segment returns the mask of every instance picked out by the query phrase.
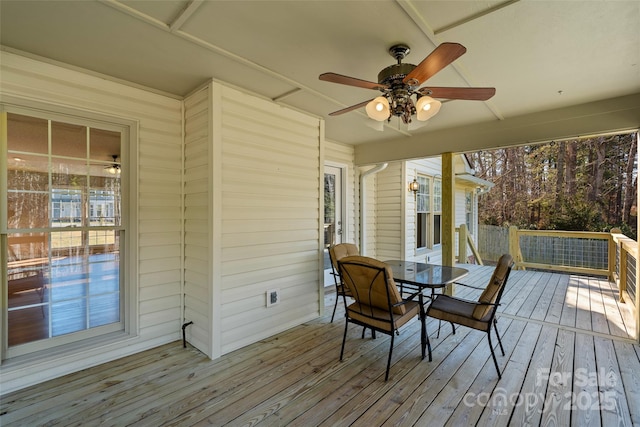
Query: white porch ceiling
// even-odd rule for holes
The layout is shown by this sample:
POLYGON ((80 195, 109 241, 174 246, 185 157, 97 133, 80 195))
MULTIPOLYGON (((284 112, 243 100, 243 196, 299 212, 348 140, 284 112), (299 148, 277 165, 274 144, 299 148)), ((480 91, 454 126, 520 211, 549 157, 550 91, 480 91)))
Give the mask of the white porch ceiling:
POLYGON ((640 1, 537 1, 533 0, 485 1, 422 1, 418 0, 376 1, 203 1, 199 0, 135 1, 26 1, 0 0, 0 42, 4 48, 57 61, 181 97, 213 78, 326 119, 326 138, 355 145, 387 141, 410 140, 465 127, 485 125, 527 115, 640 93, 640 1), (329 117, 327 113, 373 98, 378 92, 320 81, 317 76, 324 72, 333 72, 376 82, 378 72, 395 61, 386 50, 395 43, 407 43, 412 49, 405 62, 417 64, 440 43, 448 41, 462 43, 468 52, 427 82, 434 86, 494 86, 498 92, 490 101, 451 101, 444 103, 440 113, 420 128, 410 131, 393 121, 381 133, 369 127, 364 108, 336 117, 329 117))

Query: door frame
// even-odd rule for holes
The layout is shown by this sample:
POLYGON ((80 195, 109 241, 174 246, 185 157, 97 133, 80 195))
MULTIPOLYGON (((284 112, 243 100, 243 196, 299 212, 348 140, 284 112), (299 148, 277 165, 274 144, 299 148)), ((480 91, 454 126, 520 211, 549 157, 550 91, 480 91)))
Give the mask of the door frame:
MULTIPOLYGON (((325 161, 323 165, 322 183, 322 194, 324 198, 324 175, 327 167, 338 169, 340 170, 340 186, 335 190, 340 193, 338 195, 340 202, 340 207, 339 212, 336 212, 336 218, 341 218, 340 234, 337 234, 337 228, 336 231, 336 243, 344 242, 348 240, 350 229, 350 225, 347 213, 347 180, 348 164, 329 161, 325 161)), ((333 281, 325 282, 326 273, 321 279, 321 283, 325 287, 333 285, 333 281)), ((325 248, 324 247, 324 239, 322 239, 321 249, 324 257, 325 248)), ((321 268, 321 271, 325 272, 324 268, 321 268)))

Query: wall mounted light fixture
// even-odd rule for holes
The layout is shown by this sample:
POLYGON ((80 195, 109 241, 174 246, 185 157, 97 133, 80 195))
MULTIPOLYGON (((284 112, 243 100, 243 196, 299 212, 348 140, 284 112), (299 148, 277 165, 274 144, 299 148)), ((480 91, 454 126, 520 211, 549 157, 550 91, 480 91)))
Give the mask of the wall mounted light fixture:
POLYGON ((415 177, 413 181, 409 183, 409 191, 411 191, 416 195, 419 190, 419 184, 415 177))

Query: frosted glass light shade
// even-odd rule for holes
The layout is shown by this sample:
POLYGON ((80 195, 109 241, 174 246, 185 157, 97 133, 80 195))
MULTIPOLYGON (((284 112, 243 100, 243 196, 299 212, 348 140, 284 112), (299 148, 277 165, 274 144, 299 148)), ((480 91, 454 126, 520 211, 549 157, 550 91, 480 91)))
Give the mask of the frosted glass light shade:
POLYGON ((417 100, 416 105, 416 116, 419 121, 425 121, 432 117, 439 112, 441 106, 441 102, 432 98, 428 96, 422 96, 417 100))
POLYGON ((372 119, 378 121, 383 121, 388 118, 390 114, 390 110, 388 100, 384 97, 380 96, 375 98, 366 105, 366 111, 368 116, 372 119))

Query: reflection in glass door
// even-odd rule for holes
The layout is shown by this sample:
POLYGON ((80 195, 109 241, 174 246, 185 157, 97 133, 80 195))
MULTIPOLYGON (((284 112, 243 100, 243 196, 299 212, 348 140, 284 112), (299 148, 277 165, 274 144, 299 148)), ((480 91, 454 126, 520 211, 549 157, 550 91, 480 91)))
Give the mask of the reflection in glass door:
POLYGON ((328 250, 329 246, 342 242, 343 228, 343 209, 342 205, 343 191, 343 168, 332 166, 325 166, 324 171, 324 283, 326 287, 334 284, 328 250))

